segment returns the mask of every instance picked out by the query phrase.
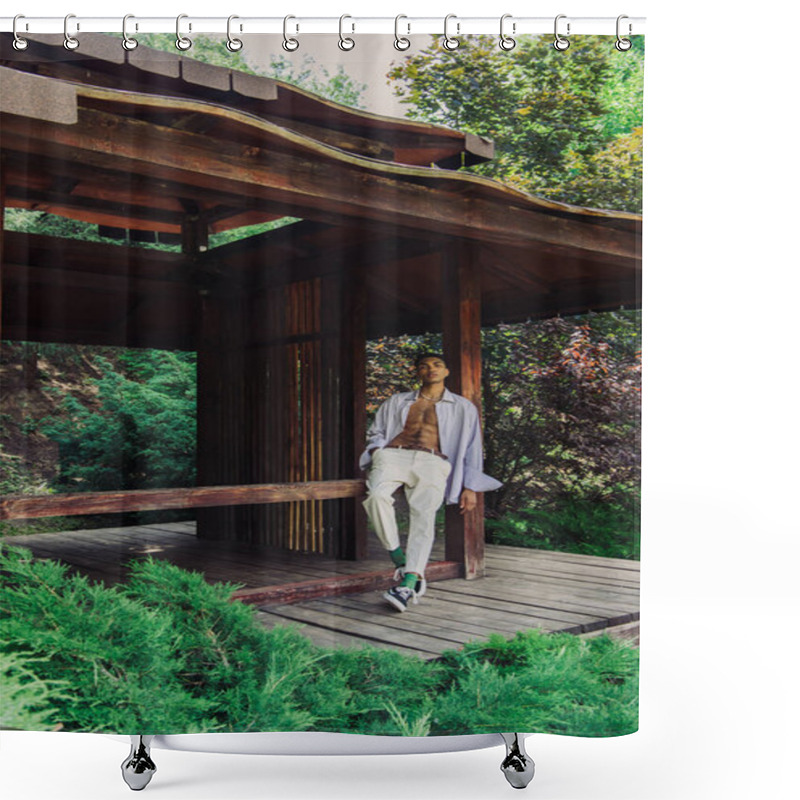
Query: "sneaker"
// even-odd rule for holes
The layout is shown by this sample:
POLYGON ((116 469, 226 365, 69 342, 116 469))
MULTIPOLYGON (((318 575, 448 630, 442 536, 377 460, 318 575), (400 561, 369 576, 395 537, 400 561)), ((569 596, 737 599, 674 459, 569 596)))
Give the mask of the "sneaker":
MULTIPOLYGON (((427 582, 424 577, 417 581, 414 591, 417 597, 421 597, 426 593, 427 587, 427 582)), ((402 581, 406 573, 404 567, 398 567, 395 571, 393 577, 394 581, 402 581)))
POLYGON ((410 602, 417 603, 417 593, 412 589, 403 585, 390 588, 383 596, 394 608, 401 612, 406 610, 410 602))

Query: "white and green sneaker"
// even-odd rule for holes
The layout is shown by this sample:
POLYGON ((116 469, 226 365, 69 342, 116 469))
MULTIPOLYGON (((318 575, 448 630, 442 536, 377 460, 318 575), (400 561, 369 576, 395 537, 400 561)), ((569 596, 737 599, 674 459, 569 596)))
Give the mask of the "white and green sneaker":
POLYGON ((401 612, 405 611, 412 601, 415 605, 418 601, 417 592, 409 587, 401 585, 389 589, 382 597, 389 602, 394 608, 401 612))

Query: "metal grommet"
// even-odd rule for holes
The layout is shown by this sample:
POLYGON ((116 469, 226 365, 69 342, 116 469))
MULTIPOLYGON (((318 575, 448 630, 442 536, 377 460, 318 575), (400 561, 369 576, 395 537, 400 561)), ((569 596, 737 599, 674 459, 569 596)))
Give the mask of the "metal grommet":
MULTIPOLYGON (((568 18, 564 14, 556 15, 554 26, 554 39, 553 46, 556 50, 561 52, 565 51, 569 48, 570 43, 567 39, 560 36, 558 29, 559 20, 568 18)), ((567 21, 567 35, 570 35, 570 23, 567 21)))
MULTIPOLYGON (((450 37, 448 31, 448 24, 451 19, 457 19, 456 14, 449 14, 445 17, 444 24, 444 38, 442 42, 444 48, 450 51, 454 51, 459 47, 460 43, 458 39, 454 37, 450 37)), ((456 33, 460 33, 460 23, 456 22, 456 33)))
MULTIPOLYGON (((22 14, 14 16, 12 28, 13 36, 13 41, 12 43, 15 50, 20 51, 27 49, 29 42, 25 39, 19 36, 17 29, 18 20, 26 18, 22 14)), ((27 29, 27 23, 26 25, 26 31, 27 29)))
MULTIPOLYGON (((288 21, 292 19, 297 19, 293 15, 288 15, 284 17, 283 28, 283 37, 282 48, 288 52, 293 52, 299 48, 299 43, 298 39, 288 36, 288 21)), ((296 28, 296 33, 299 29, 299 24, 296 28)))
MULTIPOLYGON (((345 37, 343 34, 343 24, 345 19, 353 19, 350 15, 345 14, 340 17, 339 24, 339 40, 338 45, 341 50, 346 51, 352 50, 355 46, 355 41, 350 37, 345 37)), ((355 27, 353 23, 352 30, 354 32, 355 27)))
MULTIPOLYGON (((176 40, 175 45, 178 50, 186 51, 192 47, 192 40, 182 35, 180 29, 180 24, 182 19, 188 18, 188 14, 180 14, 176 19, 176 40)), ((191 32, 191 23, 189 28, 191 32)))
POLYGON ((122 28, 122 46, 126 51, 130 51, 134 49, 138 46, 138 41, 134 38, 130 37, 127 32, 127 23, 129 19, 133 19, 135 15, 128 14, 123 17, 122 28))
MULTIPOLYGON (((77 16, 74 14, 69 14, 65 16, 64 23, 64 38, 63 47, 69 51, 75 51, 79 46, 79 42, 77 39, 70 35, 68 28, 70 18, 73 19, 77 16)), ((79 26, 76 26, 76 30, 79 30, 79 26)))
POLYGON ((240 39, 232 37, 231 32, 231 24, 234 19, 239 19, 238 15, 232 15, 228 17, 227 26, 227 35, 226 48, 231 52, 237 52, 242 49, 244 43, 240 39))
MULTIPOLYGON (((512 14, 504 14, 500 20, 500 34, 499 47, 506 52, 513 50, 516 45, 516 40, 512 37, 505 35, 504 28, 505 20, 511 18, 512 14)), ((512 33, 516 33, 516 23, 512 23, 512 33)))
MULTIPOLYGON (((615 48, 621 52, 625 52, 631 49, 632 43, 629 38, 623 38, 620 34, 621 20, 626 19, 630 19, 625 15, 621 15, 617 18, 616 25, 616 37, 615 48)), ((628 35, 630 36, 632 32, 632 24, 628 23, 628 35)))
MULTIPOLYGON (((399 51, 406 51, 411 45, 410 39, 399 36, 399 23, 400 19, 407 19, 407 15, 398 15, 395 19, 395 36, 394 47, 399 51)), ((410 23, 407 26, 407 33, 410 34, 410 23)))

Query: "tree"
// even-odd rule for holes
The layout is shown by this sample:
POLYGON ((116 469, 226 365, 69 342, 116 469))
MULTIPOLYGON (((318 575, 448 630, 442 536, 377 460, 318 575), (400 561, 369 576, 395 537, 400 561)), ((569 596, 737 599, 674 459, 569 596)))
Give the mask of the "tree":
POLYGON ((64 491, 103 491, 190 486, 194 484, 196 384, 194 354, 159 351, 123 351, 116 367, 107 358, 95 357, 95 364, 102 370, 102 377, 94 382, 97 388, 97 407, 92 407, 70 395, 65 395, 61 404, 66 414, 42 420, 40 430, 59 445, 60 468, 59 485, 64 491))
POLYGON ((639 212, 641 200, 640 191, 631 190, 631 181, 641 185, 641 160, 630 137, 642 124, 642 72, 644 48, 642 37, 634 37, 632 50, 622 54, 609 45, 608 37, 576 36, 567 52, 557 52, 545 37, 522 37, 513 51, 501 52, 494 37, 468 37, 457 51, 448 51, 435 42, 428 48, 393 66, 388 75, 402 101, 410 106, 408 116, 488 137, 495 141, 495 159, 470 170, 498 179, 523 191, 574 204, 591 205, 599 201, 604 207, 639 212), (604 180, 602 191, 584 184, 583 175, 604 180), (612 158, 614 169, 601 169, 612 158))

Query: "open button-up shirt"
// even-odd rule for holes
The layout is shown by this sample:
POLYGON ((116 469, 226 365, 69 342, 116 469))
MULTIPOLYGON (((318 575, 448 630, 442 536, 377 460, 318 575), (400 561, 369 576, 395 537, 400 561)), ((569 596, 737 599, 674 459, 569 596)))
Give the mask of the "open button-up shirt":
MULTIPOLYGON (((435 406, 441 451, 447 456, 452 466, 445 494, 447 504, 458 504, 462 489, 467 488, 478 492, 495 490, 503 484, 483 473, 483 450, 479 415, 474 403, 445 389, 442 399, 435 406)), ((404 430, 410 407, 419 398, 419 390, 395 394, 381 405, 367 435, 367 445, 359 460, 360 467, 365 470, 371 462, 370 449, 386 446, 404 430)))

